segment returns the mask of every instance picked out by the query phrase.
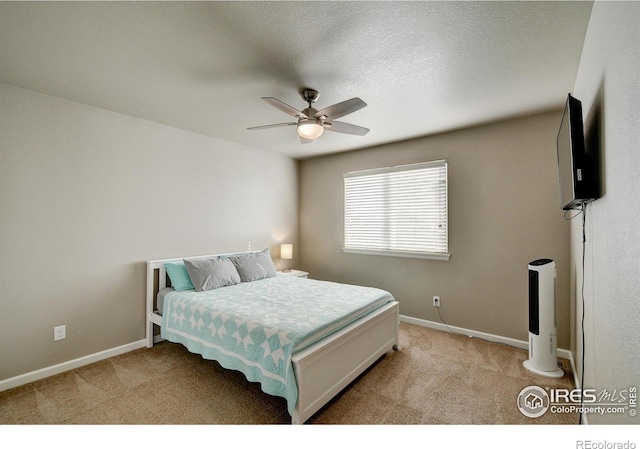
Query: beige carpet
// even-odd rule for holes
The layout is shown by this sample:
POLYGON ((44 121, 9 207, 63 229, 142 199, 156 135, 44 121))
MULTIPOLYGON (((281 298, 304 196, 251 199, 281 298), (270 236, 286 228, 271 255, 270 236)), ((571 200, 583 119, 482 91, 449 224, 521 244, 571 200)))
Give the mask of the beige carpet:
MULTIPOLYGON (((176 344, 163 342, 150 349, 145 348, 0 393, 0 424, 273 424, 290 422, 285 400, 262 393, 258 384, 250 383, 238 372, 223 369, 215 362, 207 361, 176 344)), ((528 356, 527 351, 409 324, 402 323, 400 329, 400 349, 385 356, 308 422, 322 424, 578 424, 578 414, 548 413, 534 420, 521 414, 516 405, 517 396, 524 387, 533 385, 552 388, 573 388, 573 378, 568 361, 560 359, 566 375, 560 380, 533 375, 521 365, 528 356)))

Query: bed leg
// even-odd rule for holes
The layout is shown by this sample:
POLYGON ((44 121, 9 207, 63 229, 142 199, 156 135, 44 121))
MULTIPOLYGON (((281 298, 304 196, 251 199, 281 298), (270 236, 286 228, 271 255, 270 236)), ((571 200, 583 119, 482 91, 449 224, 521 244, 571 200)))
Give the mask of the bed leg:
POLYGON ((153 325, 153 324, 150 320, 150 316, 147 316, 146 340, 146 347, 148 348, 152 348, 154 344, 153 325))
POLYGON ((151 317, 150 315, 153 310, 154 296, 154 269, 151 263, 149 261, 147 264, 147 275, 146 298, 146 314, 145 318, 146 324, 145 334, 146 340, 146 344, 147 348, 153 347, 153 324, 151 321, 151 317))

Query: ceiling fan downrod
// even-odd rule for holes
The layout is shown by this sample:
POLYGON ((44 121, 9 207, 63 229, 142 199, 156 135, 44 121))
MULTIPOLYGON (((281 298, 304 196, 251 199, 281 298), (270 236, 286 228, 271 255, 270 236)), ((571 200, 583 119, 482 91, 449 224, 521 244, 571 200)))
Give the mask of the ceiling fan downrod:
POLYGON ((304 100, 304 101, 308 103, 309 108, 311 108, 313 103, 315 103, 319 96, 319 92, 313 89, 303 89, 301 93, 304 100))

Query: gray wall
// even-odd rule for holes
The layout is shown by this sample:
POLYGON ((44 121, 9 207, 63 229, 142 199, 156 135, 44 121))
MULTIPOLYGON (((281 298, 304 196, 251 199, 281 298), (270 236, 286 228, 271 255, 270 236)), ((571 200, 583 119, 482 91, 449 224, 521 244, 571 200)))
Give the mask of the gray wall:
MULTIPOLYGON (((573 283, 572 296, 578 318, 582 316, 584 300, 585 359, 583 368, 582 354, 583 350, 580 318, 573 340, 574 356, 580 375, 584 374, 584 387, 603 391, 626 390, 633 386, 640 388, 640 333, 638 324, 640 315, 640 209, 638 202, 640 195, 640 60, 638 51, 640 44, 640 2, 596 2, 593 8, 574 91, 575 96, 582 101, 589 144, 599 146, 600 152, 603 197, 587 206, 585 257, 584 271, 582 265, 582 222, 572 223, 571 268, 573 283), (581 291, 584 280, 584 297, 581 291)), ((638 418, 627 414, 588 415, 588 422, 596 424, 623 423, 639 424, 638 418)))
POLYGON ((144 339, 144 324, 146 260, 150 259, 246 250, 250 241, 252 249, 271 248, 278 264, 278 242, 297 242, 298 216, 297 163, 289 158, 250 149, 127 116, 0 84, 0 380, 144 339), (53 327, 67 325, 67 339, 53 342, 53 327))
POLYGON ((528 341, 528 263, 539 258, 551 258, 556 261, 558 274, 558 342, 560 348, 569 348, 570 325, 569 304, 569 223, 564 220, 559 203, 555 141, 561 117, 561 110, 533 116, 364 150, 300 161, 300 232, 302 259, 296 262, 314 278, 374 286, 389 290, 400 302, 401 314, 436 322, 440 321, 431 299, 434 294, 442 297, 441 313, 447 324, 521 340, 528 341), (447 158, 449 175, 449 240, 451 257, 449 261, 441 261, 351 254, 343 254, 343 172, 447 158))

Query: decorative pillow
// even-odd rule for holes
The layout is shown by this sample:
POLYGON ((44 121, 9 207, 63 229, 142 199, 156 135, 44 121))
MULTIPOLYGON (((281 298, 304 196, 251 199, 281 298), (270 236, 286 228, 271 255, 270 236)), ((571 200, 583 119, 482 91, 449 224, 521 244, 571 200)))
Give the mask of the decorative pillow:
POLYGON ((174 263, 165 263, 165 268, 170 280, 172 286, 176 291, 193 290, 194 288, 186 268, 183 262, 178 262, 174 263))
POLYGON ((223 258, 213 258, 209 259, 185 259, 184 263, 196 291, 201 291, 210 290, 226 286, 238 284, 241 280, 235 266, 229 259, 223 258))
POLYGON ((270 256, 270 250, 268 249, 255 253, 246 254, 231 256, 229 258, 235 266, 240 276, 241 282, 248 282, 276 276, 276 269, 270 256))

